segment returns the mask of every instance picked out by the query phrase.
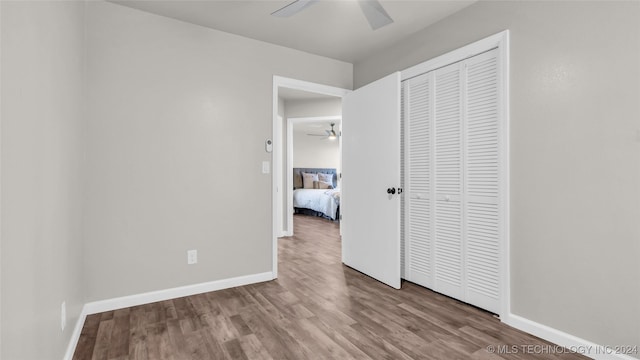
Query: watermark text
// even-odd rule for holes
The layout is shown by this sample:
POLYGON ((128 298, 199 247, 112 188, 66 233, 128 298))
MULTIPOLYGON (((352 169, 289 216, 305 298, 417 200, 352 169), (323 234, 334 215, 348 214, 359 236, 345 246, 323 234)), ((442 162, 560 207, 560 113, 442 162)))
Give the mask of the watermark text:
POLYGON ((505 354, 555 354, 574 353, 586 355, 618 354, 629 355, 640 355, 639 346, 635 345, 631 346, 621 345, 610 346, 592 345, 569 346, 565 347, 559 345, 545 344, 526 344, 510 345, 500 344, 498 345, 488 345, 486 348, 487 352, 500 355, 505 354))

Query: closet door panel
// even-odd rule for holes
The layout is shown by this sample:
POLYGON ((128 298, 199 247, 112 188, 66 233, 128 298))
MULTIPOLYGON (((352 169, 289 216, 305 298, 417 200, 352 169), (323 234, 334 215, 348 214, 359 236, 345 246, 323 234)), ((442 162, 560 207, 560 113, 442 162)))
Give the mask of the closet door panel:
POLYGON ((435 208, 434 215, 435 239, 435 279, 434 290, 459 299, 464 299, 464 249, 463 244, 461 195, 462 191, 462 149, 461 68, 460 64, 454 64, 438 70, 434 72, 435 109, 434 116, 434 150, 435 208))
POLYGON ((429 287, 433 287, 433 254, 432 245, 433 241, 432 212, 432 157, 431 124, 433 116, 431 74, 426 74, 407 81, 405 90, 407 98, 405 111, 406 127, 406 144, 407 148, 406 165, 409 169, 406 181, 406 190, 405 195, 407 220, 409 224, 407 234, 407 245, 408 263, 407 280, 429 287))
POLYGON ((465 193, 466 235, 466 301, 470 303, 494 312, 499 312, 500 286, 500 218, 499 207, 500 143, 497 50, 493 50, 465 61, 466 73, 465 130, 465 193))

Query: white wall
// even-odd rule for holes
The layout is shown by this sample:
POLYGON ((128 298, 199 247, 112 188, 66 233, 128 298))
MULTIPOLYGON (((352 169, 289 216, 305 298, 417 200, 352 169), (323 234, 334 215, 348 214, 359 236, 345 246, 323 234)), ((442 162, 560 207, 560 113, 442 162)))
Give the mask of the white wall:
MULTIPOLYGON (((296 131, 296 126, 294 124, 294 154, 293 167, 339 168, 339 141, 330 141, 317 137, 306 136, 306 131, 296 131)), ((298 100, 286 100, 285 105, 287 118, 324 117, 341 116, 342 112, 342 98, 330 97, 325 98, 298 100)), ((318 133, 324 133, 325 128, 315 131, 318 133)), ((335 128, 338 132, 339 124, 338 123, 335 128)))
POLYGON ((58 359, 62 358, 83 303, 81 214, 84 115, 83 110, 84 75, 84 4, 80 2, 17 2, 1 1, 1 10, 1 171, 2 175, 1 204, 2 210, 1 249, 1 320, 2 359, 58 359), (61 304, 65 300, 67 307, 67 327, 61 332, 61 304))
MULTIPOLYGON (((338 169, 340 165, 340 160, 339 143, 337 139, 332 141, 322 137, 309 136, 304 132, 296 131, 294 124, 293 141, 293 168, 333 168, 338 169)), ((324 132, 324 128, 320 131, 324 132)))
POLYGON ((286 112, 286 117, 289 118, 312 117, 333 116, 341 116, 342 112, 342 99, 335 97, 327 97, 325 98, 298 100, 288 100, 285 102, 286 112))
POLYGON ((640 345, 640 142, 640 2, 587 2, 481 1, 360 63, 355 64, 355 84, 359 87, 394 71, 406 68, 508 28, 511 35, 511 291, 512 312, 523 317, 597 343, 608 345, 640 345))
POLYGON ((346 88, 352 86, 352 65, 142 12, 110 3, 89 2, 87 6, 88 82, 89 87, 88 164, 85 271, 88 300, 97 300, 269 271, 272 267, 271 175, 261 174, 261 162, 272 158, 264 149, 264 140, 272 137, 272 78, 277 75, 346 88), (185 263, 187 249, 199 250, 199 264, 189 266, 185 263))

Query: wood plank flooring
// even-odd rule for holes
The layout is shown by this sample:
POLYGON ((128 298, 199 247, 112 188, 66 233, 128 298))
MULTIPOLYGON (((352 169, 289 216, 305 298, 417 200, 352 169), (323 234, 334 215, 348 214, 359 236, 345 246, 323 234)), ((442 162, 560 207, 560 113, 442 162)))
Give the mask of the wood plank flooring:
POLYGON ((491 314, 407 282, 403 283, 402 290, 395 290, 341 264, 339 230, 337 224, 321 218, 297 215, 294 221, 296 236, 279 240, 279 279, 272 281, 128 308, 87 316, 73 360, 104 359, 108 360, 217 359, 440 359, 445 360, 468 359, 486 360, 513 359, 534 359, 569 360, 586 358, 575 354, 544 351, 522 351, 521 345, 548 347, 548 343, 502 324, 491 314), (503 353, 488 352, 487 347, 505 345, 503 353))

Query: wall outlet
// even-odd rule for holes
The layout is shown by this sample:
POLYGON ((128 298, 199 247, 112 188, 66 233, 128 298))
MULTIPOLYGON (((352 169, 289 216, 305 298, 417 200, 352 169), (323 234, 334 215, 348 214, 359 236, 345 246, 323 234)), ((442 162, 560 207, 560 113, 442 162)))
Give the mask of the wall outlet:
POLYGON ((187 253, 187 264, 196 264, 197 262, 197 250, 188 250, 187 253))
POLYGON ((66 326, 66 317, 67 319, 66 312, 66 303, 64 300, 61 305, 61 331, 65 331, 64 330, 66 326))

